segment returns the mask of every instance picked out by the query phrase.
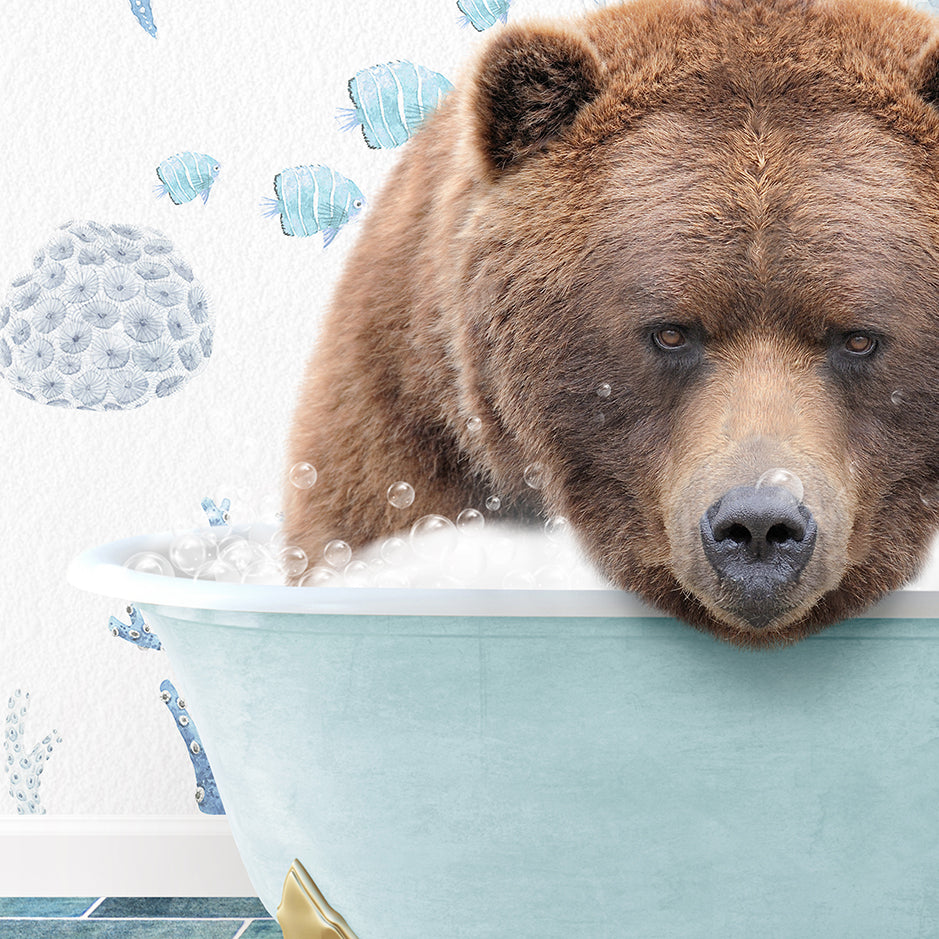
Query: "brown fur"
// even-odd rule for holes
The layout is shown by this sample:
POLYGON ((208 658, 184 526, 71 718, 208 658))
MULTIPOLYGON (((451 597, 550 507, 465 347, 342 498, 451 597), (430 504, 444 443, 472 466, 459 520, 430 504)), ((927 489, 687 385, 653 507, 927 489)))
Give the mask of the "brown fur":
POLYGON ((863 608, 914 573, 939 522, 939 442, 939 21, 896 0, 634 0, 566 24, 528 24, 499 30, 437 113, 408 145, 368 217, 339 284, 298 402, 287 464, 307 459, 320 470, 313 490, 286 489, 286 535, 316 558, 332 536, 361 546, 432 512, 451 516, 498 493, 504 517, 568 516, 604 573, 670 613, 733 642, 757 645, 792 641, 863 608), (748 484, 773 465, 797 472, 819 529, 815 552, 792 596, 792 610, 756 634, 729 607, 702 553, 697 519, 730 486, 748 484), (696 337, 702 354, 688 362, 661 354, 648 337, 662 325, 681 325, 696 337), (843 335, 863 328, 882 339, 870 361, 846 364, 835 352, 843 335), (383 493, 396 479, 412 482, 418 496, 409 510, 391 508, 383 493), (538 493, 522 484, 524 467, 535 460, 546 466, 544 488, 538 493), (595 395, 601 381, 613 387, 608 399, 595 395), (471 416, 483 419, 476 434, 466 427, 471 416))

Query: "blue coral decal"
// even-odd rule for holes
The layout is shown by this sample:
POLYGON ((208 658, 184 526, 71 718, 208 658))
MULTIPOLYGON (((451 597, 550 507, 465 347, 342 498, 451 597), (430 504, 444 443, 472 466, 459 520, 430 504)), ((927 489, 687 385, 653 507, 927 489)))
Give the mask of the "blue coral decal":
POLYGON ((151 36, 156 37, 157 33, 157 29, 153 19, 150 3, 150 0, 129 0, 132 11, 143 29, 151 36))
POLYGON ((0 311, 0 374, 23 397, 52 406, 90 410, 119 410, 139 407, 154 397, 164 397, 176 391, 205 367, 212 350, 214 321, 203 286, 195 279, 190 265, 175 252, 172 242, 156 229, 128 224, 103 225, 93 221, 67 222, 33 258, 33 271, 16 278, 0 311))
POLYGON ((6 770, 9 782, 9 793, 16 803, 18 814, 46 814, 46 809, 41 804, 39 789, 44 768, 54 748, 53 744, 62 742, 55 729, 27 752, 25 741, 25 719, 28 711, 30 695, 18 689, 8 700, 8 712, 6 716, 3 744, 6 755, 6 770))
POLYGON ((178 694, 172 683, 168 679, 163 681, 160 687, 161 697, 175 720, 177 728, 186 744, 196 777, 196 785, 195 798, 199 808, 204 814, 225 814, 212 771, 194 723, 187 712, 186 703, 178 694))
POLYGON ((211 527, 218 527, 228 525, 230 520, 230 499, 226 498, 217 506, 212 498, 206 497, 202 500, 201 505, 207 516, 211 527))
POLYGON ((148 649, 158 651, 162 649, 162 644, 158 637, 144 621, 142 614, 133 605, 126 608, 131 620, 129 626, 113 616, 110 617, 108 625, 113 635, 132 643, 141 649, 148 649))

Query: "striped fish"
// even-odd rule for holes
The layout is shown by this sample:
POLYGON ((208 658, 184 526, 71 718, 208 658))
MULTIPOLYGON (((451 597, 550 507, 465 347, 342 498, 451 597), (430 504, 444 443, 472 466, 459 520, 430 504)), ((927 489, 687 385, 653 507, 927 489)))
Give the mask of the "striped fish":
POLYGON ((324 248, 329 246, 341 227, 358 215, 365 203, 365 198, 355 183, 329 167, 317 164, 290 168, 278 173, 274 180, 275 199, 266 199, 262 202, 265 218, 280 214, 282 229, 286 235, 306 236, 322 231, 324 235, 324 248))
POLYGON ((185 151, 163 160, 155 170, 162 184, 153 188, 158 197, 168 194, 175 205, 179 205, 189 201, 201 194, 204 205, 219 171, 219 162, 207 154, 185 151))
POLYGON ((392 148, 403 144, 453 87, 452 83, 442 74, 408 61, 395 61, 360 70, 348 82, 349 95, 355 107, 337 109, 337 117, 344 131, 361 126, 366 143, 371 149, 392 148))
POLYGON ((493 26, 499 19, 504 25, 507 21, 509 8, 513 0, 457 0, 457 7, 463 15, 458 21, 461 26, 471 25, 480 32, 493 26))

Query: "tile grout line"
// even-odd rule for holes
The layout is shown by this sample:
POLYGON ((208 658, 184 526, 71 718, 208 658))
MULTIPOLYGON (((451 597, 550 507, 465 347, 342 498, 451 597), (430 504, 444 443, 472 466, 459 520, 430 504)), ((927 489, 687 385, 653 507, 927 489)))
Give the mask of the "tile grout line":
MULTIPOLYGON (((94 917, 94 922, 172 922, 176 923, 197 922, 246 922, 250 924, 256 921, 276 921, 272 918, 251 918, 247 920, 236 916, 162 916, 158 915, 144 916, 112 916, 94 917)), ((11 922, 73 922, 86 917, 64 916, 1 916, 0 923, 11 922)))
POLYGON ((107 898, 103 896, 98 898, 96 902, 91 905, 78 919, 86 919, 90 917, 91 913, 95 911, 104 901, 107 898))
POLYGON ((245 919, 241 926, 232 938, 233 939, 240 939, 244 934, 253 921, 252 919, 245 919))

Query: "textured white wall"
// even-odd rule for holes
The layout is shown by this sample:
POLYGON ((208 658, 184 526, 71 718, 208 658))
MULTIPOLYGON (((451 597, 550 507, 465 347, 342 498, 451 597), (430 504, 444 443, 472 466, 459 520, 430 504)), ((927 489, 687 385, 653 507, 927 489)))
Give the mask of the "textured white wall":
MULTIPOLYGON (((128 412, 84 412, 44 407, 0 387, 0 716, 16 687, 32 692, 26 744, 30 746, 55 726, 62 737, 42 778, 42 801, 50 814, 196 814, 193 776, 185 748, 157 691, 162 679, 173 675, 164 653, 141 652, 106 631, 108 615, 121 613, 129 597, 111 600, 82 593, 65 583, 69 559, 88 546, 135 534, 205 523, 199 500, 230 495, 250 515, 277 498, 284 440, 299 382, 326 298, 357 232, 353 224, 323 253, 320 237, 290 239, 257 208, 281 168, 318 161, 334 166, 374 198, 398 151, 369 151, 359 132, 341 133, 333 118, 336 107, 350 107, 345 83, 360 68, 403 57, 457 78, 460 64, 486 37, 458 26, 454 0, 319 0, 289 3, 284 0, 152 0, 157 40, 142 31, 125 0, 6 0, 0 42, 0 194, 0 294, 59 225, 72 217, 151 224, 169 235, 205 285, 217 313, 215 352, 206 370, 178 393, 128 412), (198 200, 178 207, 152 196, 157 162, 181 150, 205 151, 219 159, 221 170, 206 207, 198 200)), ((593 0, 515 0, 510 19, 580 12, 593 0)), ((0 815, 17 811, 0 774, 0 815)))

